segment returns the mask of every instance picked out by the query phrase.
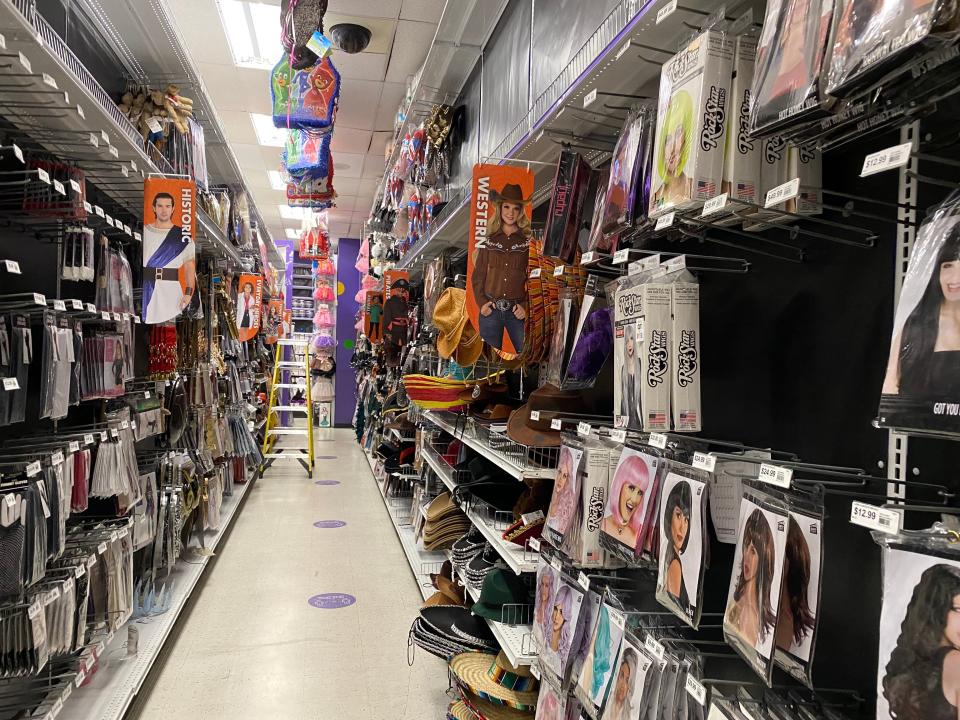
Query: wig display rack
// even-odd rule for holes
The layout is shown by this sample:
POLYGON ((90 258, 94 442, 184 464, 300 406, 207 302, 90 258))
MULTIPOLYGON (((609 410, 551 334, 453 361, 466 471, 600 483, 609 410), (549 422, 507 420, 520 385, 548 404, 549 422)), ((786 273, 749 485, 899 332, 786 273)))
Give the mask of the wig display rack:
MULTIPOLYGON (((692 0, 679 6, 666 0, 622 0, 612 11, 548 88, 535 100, 525 115, 488 156, 473 158, 477 162, 496 164, 528 162, 535 175, 535 187, 552 186, 555 164, 564 143, 580 151, 591 165, 596 166, 609 157, 615 138, 609 137, 623 121, 623 108, 636 100, 656 96, 660 63, 638 61, 638 56, 651 53, 642 49, 654 47, 675 50, 678 42, 707 16, 721 8, 719 0, 692 0), (658 12, 671 5, 674 11, 665 14, 658 12)), ((430 231, 399 260, 397 267, 418 275, 426 264, 449 247, 465 248, 469 221, 469 182, 464 187, 448 189, 445 206, 434 219, 430 231)))
MULTIPOLYGON (((203 577, 221 541, 229 532, 233 522, 255 480, 255 473, 250 481, 237 487, 234 495, 225 498, 222 507, 222 520, 220 529, 214 533, 208 533, 206 539, 208 553, 200 553, 188 562, 178 563, 172 573, 174 591, 169 610, 145 623, 133 623, 139 633, 138 653, 129 656, 126 649, 128 638, 125 626, 107 641, 98 659, 98 667, 93 680, 81 690, 74 693, 70 702, 65 705, 59 717, 65 720, 85 720, 91 718, 102 720, 121 720, 130 708, 183 611, 190 600, 194 590, 203 577)), ((77 687, 83 681, 78 678, 77 687)))
MULTIPOLYGON (((396 509, 391 506, 384 492, 384 487, 381 479, 383 471, 369 453, 365 453, 373 477, 383 500, 385 507, 402 547, 409 566, 420 591, 425 600, 435 592, 431 582, 430 573, 438 573, 444 561, 449 559, 449 552, 431 552, 420 549, 411 526, 400 522, 396 509)), ((492 632, 512 663, 516 666, 533 664, 537 654, 533 652, 532 627, 528 624, 513 625, 486 619, 492 632)), ((506 545, 499 534, 482 524, 477 524, 489 539, 495 536, 499 540, 498 551, 506 545)), ((479 596, 478 591, 466 584, 471 597, 476 601, 479 596)), ((443 465, 435 465, 435 460, 426 455, 428 461, 435 470, 443 465)), ((523 572, 535 570, 535 564, 528 568, 524 565, 523 572)), ((438 469, 438 475, 443 476, 438 469)))
MULTIPOLYGON (((69 160, 84 152, 83 165, 86 177, 117 205, 136 218, 142 218, 142 193, 138 194, 145 176, 162 174, 170 169, 158 167, 146 153, 141 135, 120 111, 112 99, 43 17, 33 9, 28 0, 0 0, 0 47, 20 75, 17 92, 0 91, 5 118, 56 157, 69 160), (36 107, 49 108, 50 112, 37 115, 36 107)), ((199 245, 237 264, 241 263, 241 254, 201 209, 197 208, 199 245)), ((261 236, 268 247, 274 246, 265 225, 261 220, 258 225, 261 236)), ((219 125, 207 123, 216 135, 219 125)), ((17 133, 10 132, 15 143, 17 133)), ((139 233, 129 233, 138 240, 139 233)))

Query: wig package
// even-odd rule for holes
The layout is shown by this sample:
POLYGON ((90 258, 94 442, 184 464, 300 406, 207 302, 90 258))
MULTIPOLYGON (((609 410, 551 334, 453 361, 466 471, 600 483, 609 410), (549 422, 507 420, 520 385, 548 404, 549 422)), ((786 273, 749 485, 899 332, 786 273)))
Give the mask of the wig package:
POLYGON ((727 119, 730 114, 729 98, 733 59, 733 41, 723 32, 712 28, 700 34, 662 66, 656 127, 649 216, 655 217, 672 210, 684 210, 697 207, 719 193, 722 182, 727 119))
POLYGON ((956 541, 956 534, 937 523, 929 530, 900 532, 896 534, 873 532, 874 539, 882 548, 883 602, 880 616, 876 715, 877 719, 943 717, 948 711, 955 714, 956 709, 946 701, 943 691, 944 664, 957 656, 955 632, 950 629, 956 595, 960 594, 960 545, 956 541))
MULTIPOLYGON (((751 35, 742 35, 736 38, 727 135, 723 173, 722 191, 728 195, 728 202, 731 207, 737 207, 737 201, 750 205, 759 205, 761 200, 759 193, 760 183, 760 141, 750 136, 750 111, 752 103, 752 86, 756 62, 757 38, 751 35)), ((732 221, 739 222, 735 215, 732 221)))
POLYGON ((672 290, 669 284, 658 280, 645 283, 641 286, 642 298, 642 316, 637 322, 637 339, 640 362, 640 374, 639 378, 641 418, 644 431, 670 431, 671 364, 672 306, 672 290))
POLYGON ((754 102, 751 117, 752 133, 765 135, 774 133, 787 126, 796 126, 824 116, 828 101, 821 89, 821 74, 827 52, 835 0, 769 0, 757 51, 757 60, 752 93, 754 102))
POLYGON ((924 51, 936 49, 956 40, 958 28, 958 9, 956 3, 942 0, 877 0, 873 2, 858 0, 836 0, 838 20, 832 44, 832 54, 828 73, 827 90, 831 95, 846 97, 859 91, 863 91, 882 80, 887 81, 901 73, 909 71, 912 64, 909 60, 924 51))
POLYGON ((679 463, 668 461, 664 479, 660 488, 657 512, 659 539, 658 577, 656 588, 656 599, 694 629, 698 627, 702 611, 704 574, 709 552, 709 540, 706 521, 706 506, 709 484, 709 473, 679 463))
POLYGON ((579 389, 592 387, 613 350, 613 325, 612 308, 608 307, 606 295, 597 275, 589 275, 575 327, 571 332, 573 338, 571 355, 562 381, 560 385, 562 389, 579 389))
POLYGON ((583 473, 581 468, 584 451, 583 444, 578 438, 571 436, 564 436, 560 452, 552 494, 543 532, 544 535, 554 547, 560 548, 566 535, 575 519, 580 502, 580 487, 583 473))
POLYGON ((960 281, 960 192, 954 191, 921 226, 910 257, 895 315, 888 363, 880 401, 879 420, 883 426, 956 433, 960 431, 960 347, 948 340, 940 315, 959 300, 960 293, 952 290, 960 281))
POLYGON ((601 527, 601 544, 615 556, 629 563, 634 563, 643 551, 652 535, 655 516, 657 493, 665 463, 663 458, 653 453, 624 446, 619 454, 614 450, 610 456, 607 502, 601 527))
POLYGON ((643 281, 641 276, 628 276, 607 286, 607 294, 614 297, 613 328, 614 380, 614 427, 642 429, 640 398, 641 375, 640 358, 640 343, 637 332, 642 329, 643 301, 643 281))
POLYGON ((789 674, 812 689, 812 665, 818 621, 824 551, 823 542, 823 525, 824 511, 822 503, 792 494, 790 506, 790 517, 786 545, 782 595, 779 606, 776 639, 775 662, 789 674))
POLYGON ((770 686, 771 680, 789 520, 788 503, 780 496, 760 490, 745 482, 740 508, 737 542, 727 602, 723 620, 724 639, 740 654, 751 668, 770 686))
POLYGON ((576 249, 581 215, 592 171, 579 153, 569 150, 563 150, 560 155, 554 179, 553 192, 544 231, 544 245, 543 254, 560 260, 566 263, 573 262, 576 249))
POLYGON ((625 627, 625 617, 621 609, 616 606, 614 598, 606 593, 598 611, 597 618, 588 653, 584 660, 575 690, 576 696, 585 707, 593 707, 595 716, 597 709, 603 706, 613 674, 614 665, 623 638, 625 627))
POLYGON ((602 231, 606 236, 632 227, 636 223, 635 210, 639 206, 641 217, 645 217, 649 190, 653 123, 655 112, 652 108, 641 105, 630 110, 615 147, 605 197, 602 218, 602 231))
POLYGON ((552 335, 546 375, 547 382, 559 387, 565 374, 573 348, 575 325, 578 319, 580 312, 578 293, 574 289, 568 288, 562 288, 552 324, 552 335))
POLYGON ((699 284, 689 272, 678 273, 677 281, 671 284, 672 302, 671 358, 670 363, 672 383, 671 401, 673 429, 678 432, 699 432, 702 428, 701 395, 700 391, 701 371, 699 284))
MULTIPOLYGON (((610 458, 613 444, 602 442, 594 438, 588 438, 584 444, 584 454, 580 464, 582 472, 579 483, 580 489, 580 499, 575 517, 563 538, 560 550, 578 566, 586 568, 603 568, 620 567, 623 563, 612 559, 600 544, 601 526, 603 519, 607 496, 610 458)), ((548 538, 551 536, 548 528, 548 538)))

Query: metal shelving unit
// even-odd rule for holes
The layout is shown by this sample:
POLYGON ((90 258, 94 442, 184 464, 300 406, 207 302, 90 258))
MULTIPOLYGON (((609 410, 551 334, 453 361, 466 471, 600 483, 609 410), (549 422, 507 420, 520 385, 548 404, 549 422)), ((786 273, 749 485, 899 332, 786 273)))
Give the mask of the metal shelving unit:
MULTIPOLYGON (((92 717, 101 720, 121 720, 127 712, 160 654, 166 641, 212 557, 212 552, 189 562, 178 562, 171 575, 173 594, 170 610, 145 622, 133 621, 139 632, 139 648, 136 656, 127 656, 126 651, 127 632, 123 631, 109 639, 100 653, 99 666, 90 683, 74 693, 59 715, 60 720, 87 720, 92 717)), ((254 480, 235 488, 234 495, 225 497, 221 511, 221 528, 206 539, 208 550, 215 551, 232 524, 254 480)))

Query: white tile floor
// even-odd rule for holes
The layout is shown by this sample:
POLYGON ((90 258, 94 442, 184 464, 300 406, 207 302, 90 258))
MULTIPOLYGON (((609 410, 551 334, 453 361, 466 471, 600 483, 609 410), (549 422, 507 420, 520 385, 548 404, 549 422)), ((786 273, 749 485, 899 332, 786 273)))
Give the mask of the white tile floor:
POLYGON ((166 720, 170 718, 253 719, 421 720, 445 717, 446 668, 444 662, 418 650, 413 667, 407 664, 407 635, 422 600, 365 459, 350 430, 317 432, 317 455, 335 459, 318 459, 313 480, 294 462, 278 463, 254 486, 173 647, 139 715, 143 720, 166 720), (307 599, 321 593, 347 593, 356 597, 356 604, 342 609, 315 609, 307 599), (319 530, 312 524, 319 520, 344 520, 346 527, 319 530), (314 480, 339 480, 340 485, 315 485, 314 480))

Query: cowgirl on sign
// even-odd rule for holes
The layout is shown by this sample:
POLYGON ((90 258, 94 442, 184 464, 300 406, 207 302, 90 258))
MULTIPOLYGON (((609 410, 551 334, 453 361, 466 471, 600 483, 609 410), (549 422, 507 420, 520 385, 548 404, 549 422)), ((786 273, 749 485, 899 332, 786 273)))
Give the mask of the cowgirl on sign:
POLYGON ((505 357, 514 357, 522 352, 528 307, 526 282, 529 253, 529 243, 532 238, 530 211, 532 196, 532 174, 523 169, 484 165, 474 167, 471 224, 471 251, 468 273, 470 277, 470 296, 468 303, 471 318, 484 341, 505 357))

